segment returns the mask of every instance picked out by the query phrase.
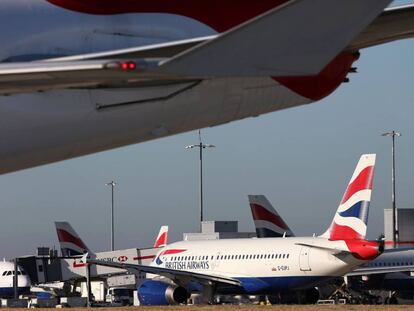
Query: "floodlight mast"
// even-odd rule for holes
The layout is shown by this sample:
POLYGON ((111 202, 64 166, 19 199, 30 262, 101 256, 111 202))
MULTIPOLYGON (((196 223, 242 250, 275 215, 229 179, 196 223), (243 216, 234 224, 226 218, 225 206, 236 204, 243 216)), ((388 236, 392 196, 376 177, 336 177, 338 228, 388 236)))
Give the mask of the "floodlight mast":
POLYGON ((199 204, 200 219, 199 230, 201 234, 202 228, 202 223, 204 219, 203 200, 203 149, 210 148, 214 148, 215 146, 216 145, 208 144, 204 144, 202 141, 201 136, 201 132, 200 130, 198 131, 199 137, 199 144, 189 145, 184 148, 188 149, 199 148, 199 201, 200 199, 199 204))
POLYGON ((115 248, 114 233, 114 188, 116 184, 116 182, 112 181, 111 182, 104 184, 107 186, 111 186, 111 249, 113 252, 115 248))
POLYGON ((392 209, 393 218, 392 216, 393 237, 393 248, 396 248, 399 240, 398 223, 396 212, 396 204, 395 183, 395 137, 400 137, 401 133, 397 132, 393 130, 394 131, 383 133, 382 136, 387 136, 392 137, 392 175, 392 209))

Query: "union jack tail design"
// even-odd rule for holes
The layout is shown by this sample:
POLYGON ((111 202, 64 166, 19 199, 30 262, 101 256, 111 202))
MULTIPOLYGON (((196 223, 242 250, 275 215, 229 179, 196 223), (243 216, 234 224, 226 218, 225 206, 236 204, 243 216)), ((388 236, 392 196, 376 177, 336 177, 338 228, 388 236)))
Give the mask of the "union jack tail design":
POLYGON ((264 195, 248 195, 251 210, 258 238, 273 237, 280 237, 284 236, 289 237, 294 236, 291 230, 264 195))
POLYGON ((71 256, 82 255, 85 253, 92 253, 76 232, 68 222, 55 222, 56 229, 61 249, 62 256, 71 256))
POLYGON ((158 235, 155 241, 154 248, 157 248, 164 247, 167 245, 168 241, 168 226, 165 225, 161 227, 158 235))
POLYGON ((369 209, 369 205, 371 200, 371 196, 376 156, 375 154, 366 154, 361 156, 359 161, 346 190, 330 227, 322 236, 330 239, 331 240, 360 240, 365 239, 366 234, 369 209))

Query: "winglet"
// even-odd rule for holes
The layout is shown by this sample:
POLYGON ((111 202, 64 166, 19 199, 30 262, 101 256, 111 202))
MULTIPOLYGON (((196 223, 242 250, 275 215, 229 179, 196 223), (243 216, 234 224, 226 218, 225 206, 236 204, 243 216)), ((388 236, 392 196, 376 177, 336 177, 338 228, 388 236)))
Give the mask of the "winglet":
POLYGON ((297 76, 316 75, 332 60, 348 46, 356 36, 368 26, 389 4, 392 0, 315 0, 311 1, 303 0, 293 0, 279 6, 217 37, 183 52, 161 63, 160 72, 190 77, 233 76, 297 76))

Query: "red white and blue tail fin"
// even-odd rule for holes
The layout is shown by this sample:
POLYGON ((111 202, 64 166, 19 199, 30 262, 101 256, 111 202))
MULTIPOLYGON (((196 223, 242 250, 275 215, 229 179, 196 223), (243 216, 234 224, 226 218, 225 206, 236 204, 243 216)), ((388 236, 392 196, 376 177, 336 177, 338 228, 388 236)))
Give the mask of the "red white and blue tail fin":
POLYGON ((289 237, 294 236, 291 230, 264 195, 248 195, 251 210, 258 238, 273 237, 280 237, 284 236, 289 237))
POLYGON ((164 247, 167 245, 168 241, 168 226, 165 225, 161 227, 158 235, 155 241, 154 248, 157 248, 164 247))
POLYGON ((82 255, 85 253, 92 253, 89 249, 85 244, 80 237, 68 222, 55 222, 56 229, 59 242, 61 248, 62 256, 73 256, 82 255))
POLYGON ((346 190, 334 218, 330 227, 322 236, 330 239, 331 240, 358 240, 365 239, 366 234, 369 209, 369 205, 371 200, 371 196, 376 156, 375 154, 366 154, 361 156, 359 161, 346 190))

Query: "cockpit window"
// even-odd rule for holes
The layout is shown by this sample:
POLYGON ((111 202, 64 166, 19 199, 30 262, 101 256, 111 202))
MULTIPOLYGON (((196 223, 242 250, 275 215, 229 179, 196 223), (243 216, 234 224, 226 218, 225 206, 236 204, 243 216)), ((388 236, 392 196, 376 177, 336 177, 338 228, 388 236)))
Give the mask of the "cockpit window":
POLYGON ((12 275, 12 271, 7 271, 7 276, 12 275))

